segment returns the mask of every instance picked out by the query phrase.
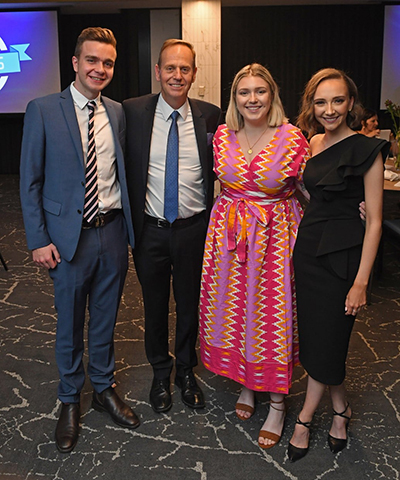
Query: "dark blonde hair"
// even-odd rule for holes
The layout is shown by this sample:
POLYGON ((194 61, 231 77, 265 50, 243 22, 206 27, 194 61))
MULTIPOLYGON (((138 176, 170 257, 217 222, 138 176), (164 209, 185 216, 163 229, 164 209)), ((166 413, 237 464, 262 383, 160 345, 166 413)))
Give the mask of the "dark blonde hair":
POLYGON ((348 112, 346 120, 347 124, 350 128, 356 128, 359 124, 363 109, 359 101, 357 87, 352 79, 342 71, 334 68, 324 68, 315 73, 309 81, 306 86, 302 97, 300 113, 297 120, 297 124, 301 130, 307 133, 309 139, 320 130, 321 126, 315 118, 314 111, 314 99, 316 91, 321 82, 330 79, 340 79, 344 81, 347 87, 349 96, 354 101, 352 109, 348 112))
POLYGON ((77 40, 75 48, 74 56, 79 58, 82 48, 83 43, 86 41, 95 41, 112 45, 116 49, 117 42, 113 33, 110 29, 99 27, 88 27, 81 32, 77 40))
POLYGON ((236 74, 232 84, 229 104, 226 116, 226 123, 229 129, 237 131, 244 127, 244 120, 237 107, 236 100, 236 95, 238 84, 244 77, 251 76, 257 76, 263 79, 268 84, 272 97, 270 110, 267 116, 267 124, 272 127, 279 126, 287 121, 279 94, 279 88, 269 71, 263 66, 257 63, 253 63, 244 67, 236 74))
POLYGON ((196 53, 194 48, 192 44, 186 41, 179 39, 167 39, 163 44, 160 50, 158 61, 158 63, 157 63, 159 67, 161 66, 161 62, 162 54, 166 48, 171 47, 176 45, 180 45, 185 46, 190 49, 191 52, 193 57, 193 62, 192 66, 194 70, 196 67, 196 53))

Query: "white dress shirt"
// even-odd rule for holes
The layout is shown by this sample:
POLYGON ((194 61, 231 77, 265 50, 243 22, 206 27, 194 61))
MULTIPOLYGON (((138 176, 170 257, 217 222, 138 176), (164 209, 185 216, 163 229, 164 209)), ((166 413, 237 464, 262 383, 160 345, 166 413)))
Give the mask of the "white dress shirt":
MULTIPOLYGON (((203 175, 195 133, 192 114, 188 100, 177 110, 180 114, 177 121, 179 136, 179 188, 178 199, 179 205, 178 218, 188 218, 206 209, 206 202, 203 175)), ((164 194, 166 152, 168 135, 172 120, 170 116, 174 110, 163 98, 160 93, 156 107, 151 141, 145 211, 149 215, 159 218, 164 218, 164 194)))
MULTIPOLYGON (((97 163, 98 183, 99 211, 103 213, 113 209, 118 209, 122 208, 120 186, 117 178, 116 169, 116 154, 113 133, 107 113, 100 95, 94 100, 96 104, 94 122, 94 131, 97 163)), ((89 110, 87 107, 88 99, 77 90, 72 83, 70 87, 80 131, 83 150, 83 157, 86 164, 87 158, 88 134, 88 122, 89 110)))

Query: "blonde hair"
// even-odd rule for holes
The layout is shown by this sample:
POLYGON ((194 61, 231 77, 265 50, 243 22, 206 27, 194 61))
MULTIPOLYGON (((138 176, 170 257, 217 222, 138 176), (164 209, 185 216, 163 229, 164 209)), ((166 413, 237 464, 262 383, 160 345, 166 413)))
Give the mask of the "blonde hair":
POLYGON ((314 111, 314 101, 315 93, 320 83, 329 79, 340 79, 344 81, 347 87, 349 96, 354 101, 352 109, 348 112, 346 120, 347 124, 350 128, 356 128, 359 124, 363 109, 359 101, 357 87, 352 79, 342 71, 334 68, 324 68, 315 73, 306 85, 301 102, 301 107, 297 122, 300 129, 307 133, 309 139, 319 131, 322 127, 315 118, 314 111))
POLYGON ((160 50, 158 60, 158 66, 161 67, 162 55, 162 54, 166 48, 171 47, 176 45, 180 45, 185 46, 190 49, 191 52, 193 57, 193 62, 192 66, 194 70, 196 67, 196 53, 194 48, 192 44, 186 41, 179 39, 167 39, 163 44, 160 50))
POLYGON ((253 63, 244 67, 236 74, 232 84, 229 104, 226 116, 226 123, 229 129, 237 131, 244 127, 244 120, 237 107, 236 100, 236 95, 238 84, 244 77, 251 76, 258 76, 264 80, 268 85, 272 96, 271 106, 267 116, 267 124, 272 127, 280 126, 287 121, 281 100, 279 96, 279 88, 269 71, 263 66, 257 63, 253 63))

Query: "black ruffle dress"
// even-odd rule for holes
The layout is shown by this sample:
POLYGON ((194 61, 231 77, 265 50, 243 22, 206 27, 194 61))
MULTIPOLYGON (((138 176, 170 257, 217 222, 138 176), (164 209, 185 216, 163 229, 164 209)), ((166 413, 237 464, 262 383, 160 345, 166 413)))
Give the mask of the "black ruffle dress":
POLYGON ((341 141, 311 158, 307 163, 304 175, 304 180, 311 199, 299 228, 294 255, 299 334, 300 360, 304 368, 313 379, 328 385, 340 385, 345 377, 345 366, 350 336, 354 322, 354 317, 345 315, 345 299, 358 271, 365 229, 359 215, 359 204, 364 198, 363 174, 369 169, 380 151, 385 159, 390 145, 386 141, 355 134, 341 141))

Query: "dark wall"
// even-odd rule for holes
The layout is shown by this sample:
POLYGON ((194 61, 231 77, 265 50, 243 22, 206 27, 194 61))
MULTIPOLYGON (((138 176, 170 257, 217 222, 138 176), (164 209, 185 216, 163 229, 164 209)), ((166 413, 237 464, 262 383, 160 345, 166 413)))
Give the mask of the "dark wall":
POLYGON ((60 16, 59 26, 60 48, 60 66, 62 89, 66 88, 73 80, 75 76, 72 67, 71 61, 77 37, 82 30, 89 26, 100 26, 111 29, 115 34, 117 41, 117 58, 113 80, 104 91, 105 95, 118 101, 131 97, 151 92, 151 73, 139 75, 139 63, 142 68, 142 72, 150 72, 150 10, 137 9, 124 11, 120 14, 106 15, 70 15, 60 16))
POLYGON ((2 114, 0 118, 0 174, 13 174, 18 173, 20 151, 22 136, 22 130, 23 114, 12 114, 8 115, 2 114))
POLYGON ((362 102, 368 107, 379 110, 383 39, 384 7, 374 5, 301 6, 226 8, 222 8, 222 106, 226 109, 229 99, 230 86, 236 72, 249 63, 259 62, 268 68, 281 89, 281 97, 287 114, 293 122, 297 114, 300 97, 305 84, 314 72, 325 67, 332 67, 342 69, 350 75, 359 87, 362 102))
MULTIPOLYGON (((379 110, 384 13, 384 7, 375 5, 334 6, 226 7, 222 8, 222 107, 226 109, 229 97, 230 84, 235 73, 246 64, 257 61, 268 67, 281 89, 281 95, 287 115, 293 122, 297 114, 300 96, 306 82, 314 72, 323 67, 331 66, 345 70, 354 80, 359 87, 362 101, 367 107, 379 110)), ((61 87, 66 88, 74 77, 71 60, 76 39, 82 29, 88 26, 101 26, 111 28, 115 33, 118 43, 118 55, 113 82, 104 90, 104 94, 118 101, 150 92, 151 88, 150 41, 150 10, 144 9, 127 10, 115 15, 59 15, 61 87)), ((0 115, 0 173, 18 173, 23 115, 0 115)), ((382 116, 381 126, 390 125, 388 117, 382 116)))
MULTIPOLYGON (((118 55, 113 79, 109 86, 104 90, 104 94, 118 101, 151 92, 150 53, 150 10, 144 9, 125 10, 121 14, 93 15, 59 15, 59 38, 61 89, 65 88, 75 79, 71 61, 77 37, 82 30, 89 26, 100 26, 112 29, 117 39, 117 49, 118 55), (143 69, 139 73, 139 63, 143 69)), ((23 124, 23 114, 4 115, 0 116, 0 174, 13 174, 18 173, 23 124)))

